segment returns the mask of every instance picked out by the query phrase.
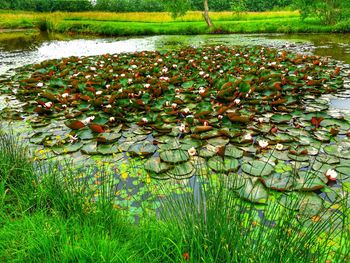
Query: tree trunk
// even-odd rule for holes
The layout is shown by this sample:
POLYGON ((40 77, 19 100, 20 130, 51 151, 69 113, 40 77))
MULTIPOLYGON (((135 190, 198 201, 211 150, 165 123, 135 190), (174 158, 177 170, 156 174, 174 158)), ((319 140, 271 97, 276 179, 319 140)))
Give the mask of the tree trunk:
POLYGON ((209 16, 209 11, 208 0, 204 0, 204 9, 203 16, 208 26, 208 27, 212 27, 213 25, 213 24, 209 16))

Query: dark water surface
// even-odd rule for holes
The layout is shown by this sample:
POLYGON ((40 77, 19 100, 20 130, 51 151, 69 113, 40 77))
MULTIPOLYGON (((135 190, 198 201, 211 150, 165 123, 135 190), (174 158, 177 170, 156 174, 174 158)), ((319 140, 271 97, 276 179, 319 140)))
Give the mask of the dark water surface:
MULTIPOLYGON (((347 65, 350 64, 350 34, 297 34, 293 35, 277 34, 250 35, 246 34, 223 35, 165 36, 131 37, 98 38, 93 36, 84 36, 40 33, 35 31, 8 31, 6 32, 0 32, 0 75, 10 72, 14 68, 29 64, 37 63, 49 59, 60 58, 72 56, 81 56, 98 55, 108 53, 114 53, 131 52, 147 50, 164 50, 175 49, 188 46, 218 45, 218 44, 251 46, 252 45, 264 45, 279 48, 286 48, 296 52, 305 52, 323 56, 327 56, 340 61, 347 65)), ((328 97, 332 106, 336 109, 350 111, 350 85, 348 82, 349 89, 349 93, 342 94, 328 97)))

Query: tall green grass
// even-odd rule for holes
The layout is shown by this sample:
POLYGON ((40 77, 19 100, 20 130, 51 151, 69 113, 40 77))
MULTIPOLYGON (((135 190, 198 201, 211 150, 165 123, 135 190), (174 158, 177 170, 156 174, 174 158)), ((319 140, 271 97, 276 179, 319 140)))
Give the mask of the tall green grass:
POLYGON ((85 176, 96 174, 96 168, 80 170, 64 162, 54 164, 34 162, 28 155, 28 150, 11 134, 0 132, 0 261, 5 262, 199 262, 324 262, 328 258, 335 262, 346 262, 349 251, 349 223, 344 204, 338 204, 343 209, 322 221, 311 224, 295 213, 274 203, 258 209, 262 209, 265 217, 260 217, 257 208, 237 197, 235 190, 239 186, 232 181, 235 175, 221 175, 205 178, 198 178, 198 183, 192 186, 194 191, 178 196, 170 195, 163 201, 158 219, 147 214, 136 224, 130 221, 127 212, 114 207, 114 191, 116 187, 113 173, 105 169, 100 172, 101 183, 97 188, 78 178, 83 172, 85 176))
POLYGON ((183 17, 173 20, 169 13, 121 13, 99 12, 66 13, 62 12, 48 13, 16 12, 10 13, 0 12, 0 29, 35 28, 45 31, 70 32, 78 32, 88 34, 94 34, 120 36, 145 35, 168 34, 196 34, 219 33, 305 33, 337 32, 342 33, 350 32, 350 24, 349 20, 345 20, 335 25, 327 26, 322 24, 319 18, 315 17, 305 21, 300 21, 300 16, 298 12, 284 11, 277 11, 273 12, 258 12, 244 13, 238 15, 232 12, 212 12, 211 16, 214 22, 214 29, 208 29, 202 17, 201 12, 189 12, 183 17))

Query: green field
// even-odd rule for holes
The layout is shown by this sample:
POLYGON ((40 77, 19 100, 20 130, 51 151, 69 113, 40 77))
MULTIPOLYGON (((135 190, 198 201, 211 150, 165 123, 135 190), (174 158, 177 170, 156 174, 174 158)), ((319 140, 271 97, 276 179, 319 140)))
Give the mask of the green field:
POLYGON ((203 20, 200 12, 189 12, 184 16, 174 20, 171 17, 168 13, 115 13, 95 12, 67 13, 59 12, 53 13, 7 12, 4 11, 0 13, 0 29, 6 29, 35 28, 43 30, 49 30, 62 33, 69 32, 92 34, 121 36, 138 35, 179 34, 234 33, 307 33, 311 32, 318 33, 324 33, 329 32, 338 33, 350 32, 350 21, 347 20, 334 25, 323 25, 316 17, 301 21, 298 11, 284 11, 253 13, 249 12, 238 14, 230 12, 212 12, 211 16, 214 22, 214 27, 209 29, 203 20))

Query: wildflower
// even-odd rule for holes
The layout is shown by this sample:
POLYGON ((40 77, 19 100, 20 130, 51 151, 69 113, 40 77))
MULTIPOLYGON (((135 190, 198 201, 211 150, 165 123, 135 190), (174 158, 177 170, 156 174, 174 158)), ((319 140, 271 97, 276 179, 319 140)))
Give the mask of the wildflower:
POLYGON ((90 67, 91 72, 92 71, 95 71, 96 69, 96 67, 90 67))
POLYGON ((108 89, 112 86, 108 84, 104 87, 106 87, 106 89, 108 89))
POLYGON ((247 134, 242 138, 245 140, 252 140, 253 139, 251 135, 252 134, 247 133, 249 134, 247 134))
POLYGON ((203 125, 206 126, 210 125, 209 124, 208 121, 204 121, 203 125))
POLYGON ((85 78, 87 79, 91 78, 91 75, 86 75, 85 78))
POLYGON ((172 66, 175 70, 178 66, 176 64, 173 64, 172 66))
POLYGON ((225 72, 222 70, 219 71, 221 75, 222 74, 225 72))
POLYGON ((200 87, 199 89, 199 93, 202 94, 206 93, 205 92, 205 88, 204 87, 200 87))
POLYGON ((37 84, 37 87, 43 87, 45 85, 41 82, 37 84))
POLYGON ((161 63, 162 61, 163 63, 163 59, 161 58, 160 57, 157 61, 161 63))
POLYGON ((62 98, 67 98, 69 95, 69 93, 64 93, 60 96, 62 96, 62 98))
POLYGON ((258 122, 261 123, 264 121, 264 118, 260 117, 259 119, 258 117, 258 122))
POLYGON ((258 143, 260 147, 264 149, 265 148, 268 146, 268 141, 264 140, 259 140, 258 143))
POLYGON ((148 119, 146 118, 142 118, 141 121, 145 123, 148 123, 148 119))
POLYGON ((98 91, 97 90, 96 95, 100 95, 104 92, 101 91, 98 91))
POLYGON ((115 120, 115 118, 114 117, 110 117, 109 120, 109 122, 114 122, 115 120))
POLYGON ((188 150, 188 154, 191 156, 195 156, 197 153, 195 148, 193 147, 188 150))
POLYGON ((199 74, 201 76, 205 75, 205 72, 204 71, 200 71, 199 74))
POLYGON ((168 101, 166 101, 165 104, 166 107, 169 107, 170 106, 170 102, 168 101))
POLYGON ((131 68, 136 69, 137 67, 137 65, 131 65, 131 68))
POLYGON ((125 74, 123 73, 119 76, 124 77, 125 77, 125 74))
POLYGON ((63 109, 67 108, 67 106, 68 105, 64 104, 62 106, 63 109))
POLYGON ((69 135, 70 139, 69 138, 68 142, 73 143, 77 140, 78 140, 78 136, 76 134, 75 136, 69 135))
POLYGON ((240 98, 239 100, 238 98, 234 100, 234 103, 238 105, 240 104, 240 98))
POLYGON ((283 145, 278 143, 276 146, 276 149, 280 151, 283 150, 283 145))
POLYGON ((223 115, 219 115, 216 117, 220 120, 222 120, 223 119, 223 115))
POLYGON ((209 58, 206 56, 204 56, 203 59, 206 60, 209 58))
POLYGON ((128 80, 128 84, 132 84, 133 82, 133 81, 130 77, 128 80))
POLYGON ((183 111, 186 115, 187 114, 190 112, 190 109, 188 108, 184 108, 183 111))
POLYGON ((176 109, 177 108, 177 104, 176 103, 172 103, 172 105, 171 105, 173 109, 176 109))
POLYGON ((337 173, 336 171, 332 169, 328 169, 325 174, 325 175, 329 180, 334 181, 337 179, 337 173))
POLYGON ((175 91, 176 93, 180 93, 180 89, 178 88, 176 88, 175 91))
POLYGON ((148 88, 152 85, 148 84, 144 84, 144 86, 143 84, 144 88, 148 88))
POLYGON ((110 108, 112 108, 112 105, 108 104, 109 105, 104 106, 109 109, 110 108))
POLYGON ((168 72, 168 68, 166 67, 165 66, 162 70, 163 73, 167 73, 168 72))
POLYGON ((53 102, 48 102, 43 105, 47 108, 51 108, 53 106, 53 102))
POLYGON ((308 81, 309 80, 313 80, 312 76, 307 76, 308 81))
POLYGON ((203 77, 206 78, 207 78, 211 75, 207 74, 203 77))
POLYGON ((192 63, 195 61, 192 59, 191 59, 187 62, 192 63))

